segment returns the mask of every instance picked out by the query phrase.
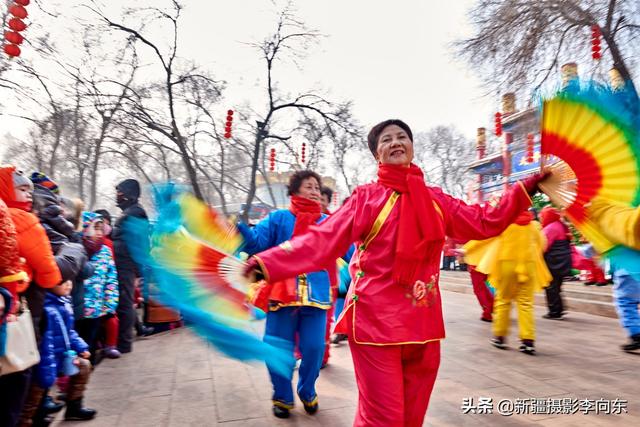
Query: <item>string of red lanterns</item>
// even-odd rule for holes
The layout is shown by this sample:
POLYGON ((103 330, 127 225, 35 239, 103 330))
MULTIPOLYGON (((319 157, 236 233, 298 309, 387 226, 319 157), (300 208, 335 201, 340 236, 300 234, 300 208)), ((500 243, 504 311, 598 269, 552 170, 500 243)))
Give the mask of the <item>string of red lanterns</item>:
POLYGON ((591 45, 592 49, 592 58, 595 60, 600 60, 602 56, 601 51, 601 36, 602 36, 600 28, 598 25, 592 25, 591 29, 592 31, 591 45))
POLYGON ((225 132, 224 136, 227 140, 228 139, 232 137, 232 132, 231 134, 232 128, 233 117, 234 111, 230 109, 227 112, 227 114, 225 126, 225 132))
POLYGON ((305 163, 306 157, 306 143, 304 142, 302 142, 301 149, 301 162, 304 166, 305 163))
POLYGON ((275 148, 271 148, 270 150, 269 165, 269 170, 270 172, 274 172, 275 170, 275 164, 276 152, 275 148))
POLYGON ((9 14, 14 17, 8 20, 8 24, 10 31, 5 31, 4 35, 6 42, 4 45, 3 49, 6 54, 11 57, 16 57, 20 56, 21 52, 19 45, 23 43, 24 37, 19 33, 25 30, 27 26, 23 20, 28 17, 28 13, 25 7, 30 4, 30 0, 15 0, 13 5, 9 6, 9 14))
POLYGON ((530 164, 534 162, 534 136, 531 132, 527 134, 526 143, 526 162, 530 164))
POLYGON ((500 112, 496 112, 494 122, 495 120, 495 128, 494 126, 495 135, 499 137, 502 136, 503 131, 502 126, 502 115, 500 112))

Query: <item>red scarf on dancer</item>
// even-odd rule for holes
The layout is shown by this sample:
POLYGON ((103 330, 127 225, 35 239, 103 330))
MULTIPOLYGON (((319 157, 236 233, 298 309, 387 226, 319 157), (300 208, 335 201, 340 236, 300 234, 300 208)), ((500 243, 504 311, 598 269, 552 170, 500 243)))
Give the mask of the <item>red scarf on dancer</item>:
POLYGON ((395 262, 393 268, 393 278, 396 283, 407 286, 413 286, 417 279, 420 266, 424 264, 433 265, 438 265, 445 236, 444 225, 441 215, 436 211, 430 192, 424 182, 423 174, 420 168, 413 164, 408 167, 399 165, 381 164, 378 170, 379 183, 400 193, 400 215, 396 245, 395 262))
POLYGON ((516 219, 514 223, 521 226, 529 224, 534 218, 533 214, 531 212, 527 211, 523 211, 516 219))
POLYGON ((310 225, 315 224, 321 215, 321 207, 319 203, 303 197, 292 195, 291 197, 290 210, 296 217, 294 228, 292 236, 293 237, 300 235, 307 231, 310 225))

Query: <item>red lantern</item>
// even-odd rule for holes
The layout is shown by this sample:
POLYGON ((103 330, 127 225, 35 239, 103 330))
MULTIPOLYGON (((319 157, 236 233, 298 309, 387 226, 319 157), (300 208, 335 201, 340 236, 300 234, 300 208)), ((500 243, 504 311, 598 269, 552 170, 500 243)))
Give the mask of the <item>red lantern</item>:
POLYGON ((592 25, 592 37, 591 41, 592 47, 592 57, 594 60, 598 60, 602 58, 601 49, 601 31, 598 25, 592 25))
POLYGON ((225 138, 230 138, 231 136, 232 125, 233 117, 233 109, 232 111, 231 109, 227 111, 227 114, 225 126, 225 138))
POLYGON ((30 4, 30 0, 15 0, 15 3, 22 6, 26 6, 30 4))
POLYGON ((17 18, 13 18, 9 20, 8 24, 11 29, 18 32, 25 30, 27 26, 26 25, 21 19, 17 18))
POLYGON ((500 112, 496 112, 495 115, 495 135, 499 137, 502 135, 502 115, 500 112))
POLYGON ((528 133, 530 134, 527 134, 526 147, 526 162, 530 164, 534 162, 534 136, 532 133, 528 133))
POLYGON ((26 9, 22 6, 18 4, 15 4, 9 8, 9 13, 14 16, 21 19, 25 19, 28 15, 28 13, 26 9))
POLYGON ((20 49, 17 45, 13 44, 5 44, 3 48, 5 52, 5 53, 11 57, 17 57, 21 54, 21 50, 20 49))
POLYGON ((303 164, 305 163, 306 155, 306 144, 307 143, 303 142, 301 148, 301 163, 303 164))
POLYGON ((271 148, 270 153, 269 169, 272 173, 275 169, 275 162, 276 152, 275 148, 271 148))
POLYGON ((19 33, 15 32, 5 32, 5 39, 9 42, 18 45, 22 43, 24 39, 19 33))

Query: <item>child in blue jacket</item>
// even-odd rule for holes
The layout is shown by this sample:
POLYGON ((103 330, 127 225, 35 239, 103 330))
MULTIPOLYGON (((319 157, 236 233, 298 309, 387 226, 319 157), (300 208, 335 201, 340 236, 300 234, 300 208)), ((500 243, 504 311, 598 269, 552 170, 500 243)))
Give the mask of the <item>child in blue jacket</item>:
POLYGON ((66 281, 47 291, 43 315, 46 324, 40 346, 40 362, 36 367, 35 376, 28 399, 21 416, 22 420, 30 420, 46 390, 52 386, 58 376, 69 376, 69 385, 67 393, 65 420, 89 420, 95 417, 96 411, 83 406, 83 396, 91 371, 90 355, 88 345, 78 334, 74 328, 73 310, 69 298, 72 287, 72 281, 66 281))

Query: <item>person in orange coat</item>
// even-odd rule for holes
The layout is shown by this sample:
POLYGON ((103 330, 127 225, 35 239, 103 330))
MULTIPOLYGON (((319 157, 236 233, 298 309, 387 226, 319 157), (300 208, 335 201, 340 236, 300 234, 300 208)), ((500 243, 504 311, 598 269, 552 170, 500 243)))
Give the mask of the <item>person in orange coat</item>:
MULTIPOLYGON (((25 268, 30 280, 34 280, 40 287, 51 288, 62 282, 62 278, 52 252, 44 229, 36 216, 30 213, 32 206, 32 195, 33 185, 29 179, 16 170, 14 166, 0 168, 0 197, 8 207, 11 218, 16 230, 17 236, 19 256, 25 259, 25 268)), ((26 284, 18 288, 19 293, 25 290, 26 284)))
MULTIPOLYGON (((18 286, 22 287, 28 276, 22 271, 22 267, 18 253, 17 234, 8 209, 4 201, 0 200, 0 286, 8 290, 11 294, 12 306, 16 306, 18 286)), ((13 312, 12 307, 3 308, 9 313, 13 312)), ((0 310, 0 317, 3 316, 3 310, 0 310)))
MULTIPOLYGON (((33 183, 13 166, 0 167, 0 199, 7 205, 11 219, 15 227, 18 246, 18 255, 25 260, 23 268, 29 276, 29 280, 17 286, 16 293, 26 293, 33 320, 36 337, 39 338, 39 325, 43 307, 43 298, 38 298, 38 291, 35 287, 44 288, 51 288, 62 282, 62 276, 55 260, 45 231, 36 216, 31 214, 33 183), (26 289, 32 279, 36 285, 30 286, 26 289)), ((16 424, 28 390, 31 369, 0 376, 0 426, 12 426, 16 424)))

